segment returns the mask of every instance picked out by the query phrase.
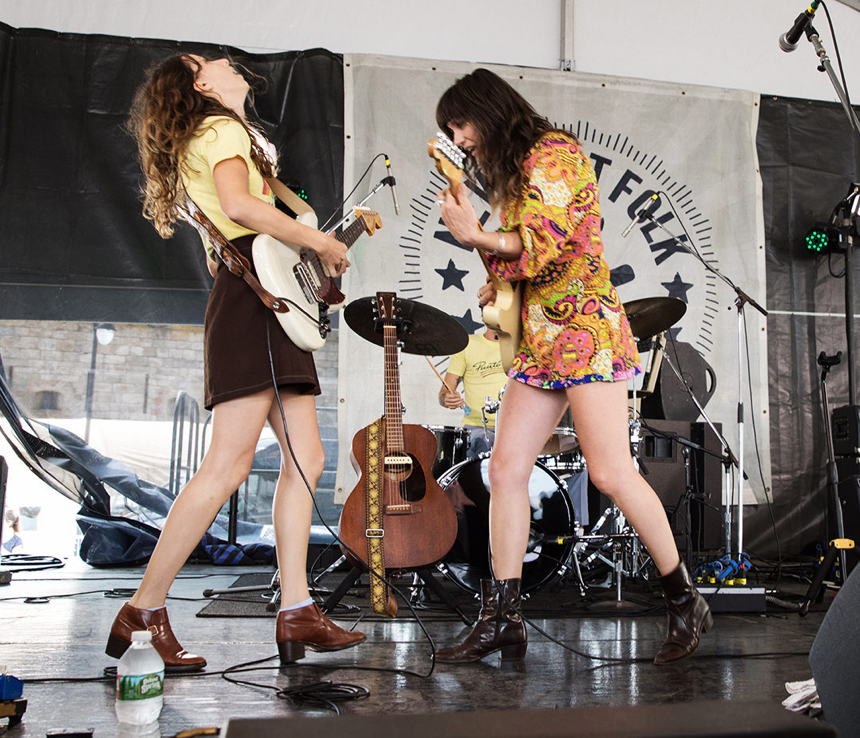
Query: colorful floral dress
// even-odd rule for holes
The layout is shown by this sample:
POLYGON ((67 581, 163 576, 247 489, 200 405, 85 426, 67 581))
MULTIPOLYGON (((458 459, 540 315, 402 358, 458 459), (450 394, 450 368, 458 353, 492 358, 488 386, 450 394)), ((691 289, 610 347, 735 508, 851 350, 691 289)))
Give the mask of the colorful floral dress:
POLYGON ((518 231, 525 249, 517 261, 488 257, 489 266, 505 281, 525 280, 522 315, 523 337, 509 373, 511 378, 539 388, 556 389, 589 382, 627 380, 640 371, 639 357, 626 314, 611 283, 609 268, 603 257, 597 182, 590 162, 573 136, 557 132, 544 135, 529 152, 524 163, 525 180, 519 201, 507 205, 501 212, 502 231, 518 231))

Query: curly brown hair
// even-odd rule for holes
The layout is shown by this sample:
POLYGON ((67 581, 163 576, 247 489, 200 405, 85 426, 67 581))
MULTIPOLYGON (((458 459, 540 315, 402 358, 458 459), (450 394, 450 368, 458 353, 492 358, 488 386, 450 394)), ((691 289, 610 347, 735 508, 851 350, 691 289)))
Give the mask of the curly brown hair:
MULTIPOLYGON (((138 88, 134 97, 127 124, 137 143, 139 160, 144 174, 143 213, 163 238, 168 238, 173 234, 177 213, 177 205, 182 203, 185 193, 181 176, 184 156, 190 140, 195 135, 206 118, 212 116, 226 116, 239 122, 249 133, 251 140, 251 158, 264 177, 274 176, 274 164, 246 122, 217 100, 196 90, 193 83, 201 65, 190 54, 176 54, 156 62, 147 70, 145 80, 138 88)), ((242 67, 238 68, 259 87, 263 79, 242 67)))
POLYGON ((437 125, 451 138, 450 124, 461 126, 470 122, 477 131, 479 139, 477 146, 480 164, 468 153, 466 161, 466 171, 474 178, 479 170, 483 175, 485 187, 494 208, 520 198, 524 175, 522 166, 528 152, 542 135, 559 130, 537 112, 511 85, 489 70, 480 68, 457 80, 442 96, 437 104, 436 115, 437 125))

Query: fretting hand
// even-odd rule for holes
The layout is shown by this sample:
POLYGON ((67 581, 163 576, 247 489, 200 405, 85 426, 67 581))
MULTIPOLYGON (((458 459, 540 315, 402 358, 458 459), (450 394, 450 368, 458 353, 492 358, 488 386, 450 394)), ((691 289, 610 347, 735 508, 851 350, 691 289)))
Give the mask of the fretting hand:
POLYGON ((439 193, 437 200, 440 204, 442 219, 455 239, 464 246, 474 248, 481 231, 477 215, 471 203, 463 193, 460 187, 459 197, 451 193, 450 189, 446 188, 439 193))

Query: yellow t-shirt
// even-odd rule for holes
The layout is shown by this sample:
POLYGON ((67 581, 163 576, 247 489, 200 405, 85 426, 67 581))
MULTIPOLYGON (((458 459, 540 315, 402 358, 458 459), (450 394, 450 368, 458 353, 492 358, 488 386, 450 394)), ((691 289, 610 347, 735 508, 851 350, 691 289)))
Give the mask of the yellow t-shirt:
MULTIPOLYGON (((273 204, 273 194, 251 158, 251 141, 247 132, 241 124, 227 116, 213 116, 205 119, 199 130, 190 141, 183 163, 182 177, 187 193, 229 241, 255 232, 232 221, 222 212, 214 182, 214 168, 218 163, 239 156, 245 161, 249 172, 249 190, 252 195, 268 203, 273 204)), ((207 252, 212 259, 217 260, 211 245, 204 241, 207 252)))
MULTIPOLYGON (((465 349, 451 357, 447 371, 463 379, 466 414, 461 425, 482 426, 481 411, 488 396, 497 401, 499 392, 508 379, 503 370, 498 340, 492 341, 486 338, 484 334, 474 334, 469 336, 469 342, 465 349)), ((487 414, 487 428, 495 428, 495 414, 487 414)))

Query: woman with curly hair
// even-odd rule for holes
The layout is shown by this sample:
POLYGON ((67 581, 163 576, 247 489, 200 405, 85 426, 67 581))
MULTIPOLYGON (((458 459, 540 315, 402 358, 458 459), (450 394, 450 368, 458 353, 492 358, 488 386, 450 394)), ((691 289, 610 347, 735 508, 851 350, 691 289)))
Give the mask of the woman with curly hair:
MULTIPOLYGON (((574 135, 555 128, 506 82, 489 70, 479 69, 460 79, 444 93, 437 105, 436 122, 466 154, 466 171, 481 172, 491 205, 500 211, 501 228, 495 232, 484 232, 467 197, 444 189, 440 196, 442 219, 460 244, 485 252, 490 269, 505 282, 524 281, 522 316, 523 337, 515 355, 500 408, 495 441, 489 465, 491 558, 493 578, 482 582, 482 609, 477 625, 461 644, 437 651, 437 662, 449 663, 472 662, 500 650, 502 658, 524 658, 527 645, 526 629, 519 613, 521 570, 530 532, 529 478, 539 452, 569 406, 591 481, 624 513, 658 567, 668 614, 668 636, 654 660, 660 664, 684 658, 696 651, 701 633, 713 624, 711 614, 680 559, 662 503, 633 465, 629 444, 627 380, 640 371, 638 354, 626 314, 611 283, 609 269, 603 257, 597 182, 591 164, 574 135)), ((481 290, 482 304, 495 298, 490 284, 481 290)))
MULTIPOLYGON (((218 262, 211 245, 205 242, 208 268, 215 278, 204 320, 205 407, 212 411, 212 441, 199 469, 174 501, 139 588, 115 618, 105 653, 118 659, 130 644, 132 631, 148 629, 168 671, 197 671, 206 665, 205 658, 185 652, 172 632, 164 603, 171 584, 224 503, 249 474, 260 434, 267 420, 279 443, 282 461, 273 504, 273 519, 283 607, 277 617, 276 640, 283 664, 303 658, 305 649, 329 651, 350 647, 365 639, 363 634, 345 631, 327 619, 310 597, 306 577, 306 560, 313 504, 312 494, 325 466, 317 419, 314 396, 320 392, 313 356, 294 346, 249 285, 218 262)), ((251 242, 259 232, 315 251, 331 276, 341 276, 349 265, 344 245, 332 237, 298 222, 275 207, 272 193, 276 164, 273 151, 261 131, 248 122, 244 109, 251 85, 229 60, 182 53, 157 61, 136 93, 129 124, 136 139, 145 180, 144 213, 162 237, 171 236, 179 208, 190 197, 243 256, 251 259, 251 242)))

